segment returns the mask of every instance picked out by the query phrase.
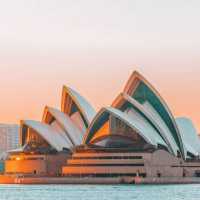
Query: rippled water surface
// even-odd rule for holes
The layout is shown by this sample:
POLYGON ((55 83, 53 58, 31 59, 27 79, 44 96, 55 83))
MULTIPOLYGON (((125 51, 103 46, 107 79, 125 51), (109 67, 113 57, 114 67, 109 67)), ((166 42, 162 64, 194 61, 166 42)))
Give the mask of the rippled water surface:
POLYGON ((145 185, 143 186, 127 185, 69 185, 0 185, 0 200, 69 200, 117 200, 178 200, 200 200, 200 185, 145 185))

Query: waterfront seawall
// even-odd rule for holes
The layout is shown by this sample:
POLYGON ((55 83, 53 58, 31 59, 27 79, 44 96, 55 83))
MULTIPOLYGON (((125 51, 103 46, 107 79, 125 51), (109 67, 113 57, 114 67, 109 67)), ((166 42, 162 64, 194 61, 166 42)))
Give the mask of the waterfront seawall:
POLYGON ((15 176, 1 175, 0 178, 0 184, 200 184, 200 178, 196 177, 159 177, 161 178, 156 177, 140 178, 136 177, 136 178, 131 177, 105 178, 101 178, 87 177, 83 178, 65 177, 19 177, 15 176))

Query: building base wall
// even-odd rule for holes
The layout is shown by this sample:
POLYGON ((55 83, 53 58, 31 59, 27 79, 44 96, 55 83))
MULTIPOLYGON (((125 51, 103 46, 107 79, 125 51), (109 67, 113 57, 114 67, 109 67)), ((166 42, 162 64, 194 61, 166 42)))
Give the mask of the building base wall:
POLYGON ((47 172, 47 162, 44 160, 8 160, 6 161, 5 162, 5 173, 8 174, 30 174, 45 175, 47 172))
POLYGON ((69 154, 63 153, 58 153, 60 154, 50 155, 27 155, 23 154, 11 155, 5 162, 5 174, 10 174, 19 175, 17 174, 26 175, 45 176, 53 176, 58 175, 62 173, 62 167, 67 161, 68 156, 69 158, 69 154))
POLYGON ((75 152, 72 156, 72 158, 68 160, 66 165, 62 169, 62 174, 67 177, 96 177, 100 178, 119 177, 136 177, 149 178, 153 177, 164 178, 172 177, 177 178, 195 177, 200 176, 200 160, 185 161, 181 158, 176 157, 172 155, 168 152, 164 150, 157 150, 153 152, 128 152, 124 153, 120 152, 88 152, 75 152))

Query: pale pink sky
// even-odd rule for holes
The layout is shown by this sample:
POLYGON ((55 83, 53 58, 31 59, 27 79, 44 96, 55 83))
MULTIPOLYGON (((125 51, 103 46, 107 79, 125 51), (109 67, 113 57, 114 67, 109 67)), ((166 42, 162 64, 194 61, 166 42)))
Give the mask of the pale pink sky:
POLYGON ((76 0, 29 0, 9 0, 0 2, 0 122, 18 123, 19 119, 31 119, 40 120, 45 105, 60 107, 60 102, 62 85, 66 84, 77 90, 91 102, 97 110, 102 106, 109 105, 122 89, 133 70, 139 70, 159 91, 168 103, 175 116, 186 116, 191 117, 200 132, 200 36, 200 28, 199 24, 200 18, 200 2, 196 0, 170 0, 166 1, 158 0, 76 0))

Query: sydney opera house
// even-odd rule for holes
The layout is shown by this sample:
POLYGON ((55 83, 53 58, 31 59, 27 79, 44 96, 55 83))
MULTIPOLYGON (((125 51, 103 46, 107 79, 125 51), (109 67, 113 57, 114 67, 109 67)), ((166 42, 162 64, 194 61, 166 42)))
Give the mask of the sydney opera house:
POLYGON ((21 121, 20 132, 21 148, 10 152, 6 161, 5 170, 5 174, 19 174, 41 176, 53 176, 57 175, 72 180, 100 180, 103 184, 108 180, 126 182, 126 181, 164 179, 175 178, 181 180, 184 178, 196 178, 200 176, 200 140, 196 130, 191 120, 187 118, 175 118, 164 100, 158 92, 142 75, 135 71, 131 76, 126 84, 124 89, 111 104, 111 106, 103 108, 97 113, 87 101, 80 94, 68 87, 63 87, 61 106, 61 110, 53 108, 45 107, 42 122, 26 120, 21 121))

